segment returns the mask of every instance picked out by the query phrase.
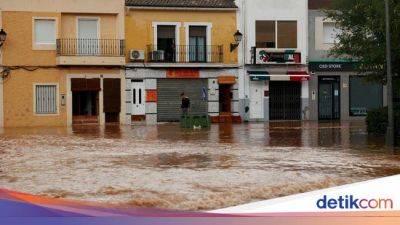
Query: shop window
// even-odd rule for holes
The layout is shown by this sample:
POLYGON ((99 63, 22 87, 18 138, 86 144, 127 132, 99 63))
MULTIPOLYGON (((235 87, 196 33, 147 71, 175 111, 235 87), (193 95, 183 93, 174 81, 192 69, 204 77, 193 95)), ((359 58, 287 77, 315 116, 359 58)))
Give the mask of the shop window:
POLYGON ((277 39, 278 44, 278 48, 297 48, 297 22, 295 21, 279 21, 277 22, 278 34, 278 41, 277 39))
POLYGON ((57 102, 57 85, 35 85, 35 110, 36 114, 56 114, 58 113, 57 102))
POLYGON ((323 33, 324 43, 327 44, 333 44, 338 42, 338 36, 341 32, 342 31, 338 28, 336 26, 334 22, 324 22, 323 25, 323 33))
POLYGON ((297 48, 297 21, 256 21, 256 48, 270 48, 289 49, 293 49, 297 48))
POLYGON ((350 116, 366 116, 368 111, 368 110, 382 107, 383 103, 383 89, 382 84, 372 83, 367 82, 360 76, 350 76, 350 116))
POLYGON ((275 21, 256 21, 256 47, 259 48, 276 48, 276 35, 275 31, 276 27, 275 25, 275 21))
POLYGON ((55 19, 35 19, 34 22, 34 32, 35 44, 40 45, 52 45, 56 43, 56 23, 55 19))

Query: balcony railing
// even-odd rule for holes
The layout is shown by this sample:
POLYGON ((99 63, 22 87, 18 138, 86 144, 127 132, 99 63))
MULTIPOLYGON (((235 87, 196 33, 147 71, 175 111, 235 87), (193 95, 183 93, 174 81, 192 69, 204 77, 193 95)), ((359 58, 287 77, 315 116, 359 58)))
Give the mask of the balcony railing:
POLYGON ((189 45, 169 46, 165 46, 149 45, 147 48, 147 56, 146 61, 156 63, 223 63, 223 45, 189 45))
POLYGON ((118 39, 86 39, 68 38, 63 39, 57 39, 57 55, 62 56, 91 56, 112 57, 123 57, 125 50, 125 41, 118 39))

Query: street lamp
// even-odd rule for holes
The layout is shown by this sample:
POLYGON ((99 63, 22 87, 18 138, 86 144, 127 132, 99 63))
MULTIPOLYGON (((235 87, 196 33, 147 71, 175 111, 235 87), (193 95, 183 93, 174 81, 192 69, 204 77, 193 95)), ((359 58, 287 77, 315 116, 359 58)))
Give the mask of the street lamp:
POLYGON ((386 50, 387 72, 387 87, 388 115, 388 124, 386 138, 386 143, 388 147, 394 147, 394 127, 393 106, 393 94, 392 73, 392 67, 391 46, 390 20, 389 1, 390 0, 385 0, 385 4, 386 24, 386 50))
POLYGON ((7 36, 7 34, 2 28, 0 31, 0 47, 3 45, 6 40, 7 36))
POLYGON ((230 51, 232 52, 238 47, 240 42, 242 41, 243 35, 238 29, 237 31, 234 35, 234 37, 235 43, 231 43, 230 47, 230 51))

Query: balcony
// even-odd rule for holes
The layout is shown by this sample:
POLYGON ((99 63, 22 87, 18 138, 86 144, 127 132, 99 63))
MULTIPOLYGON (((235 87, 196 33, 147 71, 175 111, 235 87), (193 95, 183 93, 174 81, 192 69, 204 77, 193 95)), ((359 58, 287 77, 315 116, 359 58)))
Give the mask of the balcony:
POLYGON ((166 46, 149 45, 147 48, 146 61, 147 63, 160 64, 222 64, 224 59, 223 50, 223 45, 183 45, 166 47, 166 46))
POLYGON ((90 65, 113 66, 121 66, 125 64, 125 41, 118 39, 86 39, 67 38, 63 39, 57 39, 57 65, 90 65))

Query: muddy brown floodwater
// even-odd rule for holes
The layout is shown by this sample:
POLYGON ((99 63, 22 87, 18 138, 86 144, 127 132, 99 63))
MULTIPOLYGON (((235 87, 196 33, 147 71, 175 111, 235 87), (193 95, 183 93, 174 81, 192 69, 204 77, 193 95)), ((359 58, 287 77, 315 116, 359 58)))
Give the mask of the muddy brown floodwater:
POLYGON ((135 206, 185 210, 210 210, 344 184, 392 175, 400 173, 400 155, 383 147, 383 138, 368 137, 363 123, 349 123, 275 122, 277 123, 231 125, 213 125, 210 130, 183 130, 176 124, 166 124, 155 126, 109 126, 105 127, 87 126, 68 128, 23 128, 3 130, 0 135, 0 187, 29 193, 61 198, 93 201, 135 206))

